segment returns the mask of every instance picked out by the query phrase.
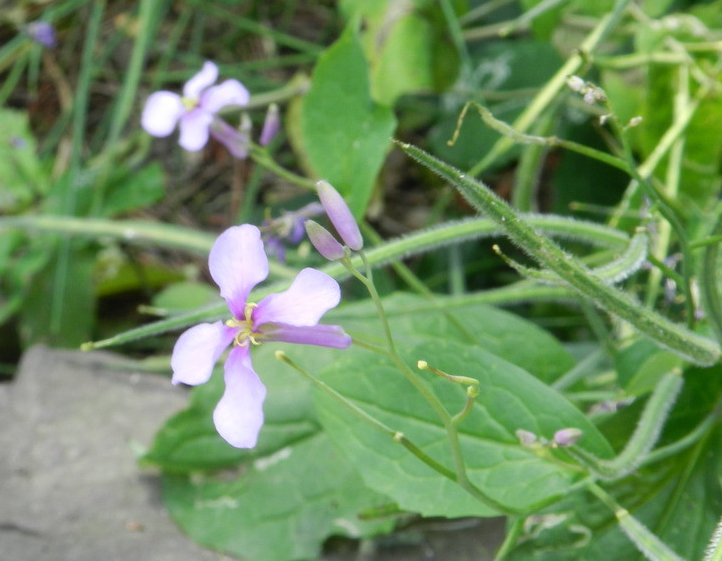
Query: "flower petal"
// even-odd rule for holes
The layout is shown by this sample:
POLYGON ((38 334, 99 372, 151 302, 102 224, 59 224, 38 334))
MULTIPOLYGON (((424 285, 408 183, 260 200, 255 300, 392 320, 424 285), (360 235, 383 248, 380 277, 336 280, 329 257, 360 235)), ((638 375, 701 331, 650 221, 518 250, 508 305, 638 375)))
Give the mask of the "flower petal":
POLYGON ((315 325, 324 313, 338 304, 340 300, 340 289, 338 283, 328 275, 312 268, 306 268, 299 273, 288 290, 281 293, 268 295, 260 301, 253 315, 256 327, 269 322, 277 322, 300 326, 306 326, 315 325))
POLYGON ((157 137, 165 137, 171 134, 179 120, 185 111, 181 98, 177 94, 167 91, 158 91, 149 96, 144 107, 141 117, 141 125, 144 130, 150 134, 157 137))
POLYGON ((199 100, 203 91, 204 90, 216 82, 218 75, 218 67, 212 62, 206 61, 201 70, 186 82, 183 89, 183 96, 191 100, 199 100))
POLYGON ((225 146, 234 157, 240 159, 245 159, 248 155, 250 143, 249 138, 244 134, 219 118, 214 118, 209 130, 211 135, 225 146))
POLYGON ((210 377, 214 366, 223 351, 233 340, 236 330, 219 321, 212 324, 205 323, 194 326, 181 334, 174 347, 171 359, 171 366, 173 371, 172 384, 184 383, 190 385, 204 384, 210 377))
POLYGON ((352 338, 345 332, 341 326, 333 325, 298 326, 290 325, 282 323, 267 323, 260 326, 259 333, 263 334, 263 339, 299 344, 306 344, 333 348, 344 349, 349 347, 352 342, 352 338))
POLYGON ((250 358, 249 347, 234 347, 225 363, 225 392, 214 410, 213 417, 216 428, 221 436, 233 446, 240 448, 253 448, 256 444, 259 432, 263 424, 264 419, 262 406, 266 395, 265 387, 253 369, 250 358))
POLYGON ((210 87, 203 92, 199 102, 203 109, 213 114, 217 113, 222 108, 228 106, 244 106, 248 104, 250 99, 250 95, 247 89, 239 82, 233 79, 229 79, 216 86, 210 87))
POLYGON ((212 115, 198 108, 196 108, 181 117, 179 126, 180 130, 179 144, 185 149, 189 151, 197 151, 203 148, 207 142, 209 137, 209 128, 213 120, 212 115))
POLYGON ((220 288, 221 296, 227 301, 229 308, 236 318, 243 319, 247 297, 254 286, 265 279, 268 275, 268 262, 261 239, 260 231, 256 226, 246 224, 229 228, 218 237, 211 250, 209 258, 209 267, 212 278, 220 288))

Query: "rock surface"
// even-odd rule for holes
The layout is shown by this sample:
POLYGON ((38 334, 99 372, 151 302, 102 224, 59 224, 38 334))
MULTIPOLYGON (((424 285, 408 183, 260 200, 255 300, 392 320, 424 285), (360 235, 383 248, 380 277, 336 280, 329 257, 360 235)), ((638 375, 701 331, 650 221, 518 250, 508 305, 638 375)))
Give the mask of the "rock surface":
POLYGON ((155 432, 169 415, 183 407, 187 398, 185 390, 171 386, 165 377, 137 373, 118 367, 119 358, 105 353, 84 353, 33 347, 24 357, 13 382, 0 387, 0 559, 11 561, 124 561, 138 559, 153 561, 218 560, 224 556, 195 546, 175 527, 162 506, 158 475, 139 470, 132 448, 134 442, 148 447, 155 432))

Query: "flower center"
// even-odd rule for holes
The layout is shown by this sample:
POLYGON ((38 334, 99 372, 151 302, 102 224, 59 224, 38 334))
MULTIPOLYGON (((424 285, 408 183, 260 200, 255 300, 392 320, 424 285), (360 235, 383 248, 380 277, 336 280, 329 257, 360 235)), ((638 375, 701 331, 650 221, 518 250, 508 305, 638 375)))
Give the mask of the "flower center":
POLYGON ((245 346, 249 344, 249 340, 254 345, 261 345, 256 339, 253 330, 253 321, 252 317, 253 311, 257 306, 257 303, 247 303, 244 310, 244 319, 233 318, 225 322, 226 325, 232 328, 239 329, 233 340, 234 346, 245 346))
POLYGON ((199 103, 199 101, 200 100, 191 98, 185 97, 181 97, 181 101, 186 110, 186 111, 190 111, 197 107, 199 103))

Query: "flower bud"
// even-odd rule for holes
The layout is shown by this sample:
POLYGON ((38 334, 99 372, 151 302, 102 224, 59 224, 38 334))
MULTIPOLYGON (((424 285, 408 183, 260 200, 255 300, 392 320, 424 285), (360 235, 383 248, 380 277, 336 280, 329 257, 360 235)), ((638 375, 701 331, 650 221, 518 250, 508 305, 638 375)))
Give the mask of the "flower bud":
POLYGON ((522 429, 516 429, 515 433, 521 445, 527 447, 534 445, 537 441, 537 435, 529 431, 522 429))
POLYGON ((567 428, 556 431, 553 438, 553 443, 560 447, 565 447, 570 446, 576 443, 581 437, 583 433, 580 429, 576 428, 567 428))
POLYGON ((313 245, 319 252, 324 257, 329 260, 333 261, 341 259, 345 256, 345 252, 344 248, 334 237, 331 233, 322 226, 312 220, 307 220, 304 224, 309 239, 313 245))
POLYGON ((567 86, 572 90, 576 92, 581 92, 585 87, 585 81, 581 77, 574 75, 569 75, 566 79, 567 86))
POLYGON ((49 49, 54 49, 56 46, 56 32, 54 27, 50 23, 43 21, 35 21, 28 24, 26 28, 26 32, 32 40, 49 49))
POLYGON ((280 122, 279 109, 277 104, 274 103, 269 105, 259 140, 259 144, 262 146, 266 146, 271 142, 278 132, 280 128, 280 122))
POLYGON ((317 182, 316 187, 319 198, 328 216, 345 245, 355 251, 360 250, 363 246, 363 242, 359 228, 348 206, 341 195, 326 181, 322 180, 317 182))
POLYGON ((209 131, 212 136, 227 148, 230 153, 236 158, 241 159, 245 159, 248 155, 249 144, 248 135, 240 130, 236 129, 220 118, 214 118, 210 126, 209 131))

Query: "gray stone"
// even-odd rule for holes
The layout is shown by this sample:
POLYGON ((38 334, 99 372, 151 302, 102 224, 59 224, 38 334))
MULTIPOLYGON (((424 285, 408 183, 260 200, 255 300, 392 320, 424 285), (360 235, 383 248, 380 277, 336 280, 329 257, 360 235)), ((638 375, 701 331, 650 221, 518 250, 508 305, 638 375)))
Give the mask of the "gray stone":
POLYGON ((184 406, 188 397, 184 389, 172 387, 166 377, 142 374, 118 367, 123 360, 107 353, 81 353, 34 347, 23 357, 14 382, 0 386, 0 559, 10 561, 98 561, 133 560, 168 561, 229 559, 219 554, 196 546, 175 527, 162 506, 158 475, 139 468, 133 450, 134 442, 147 447, 152 441, 153 435, 167 417, 184 406))

